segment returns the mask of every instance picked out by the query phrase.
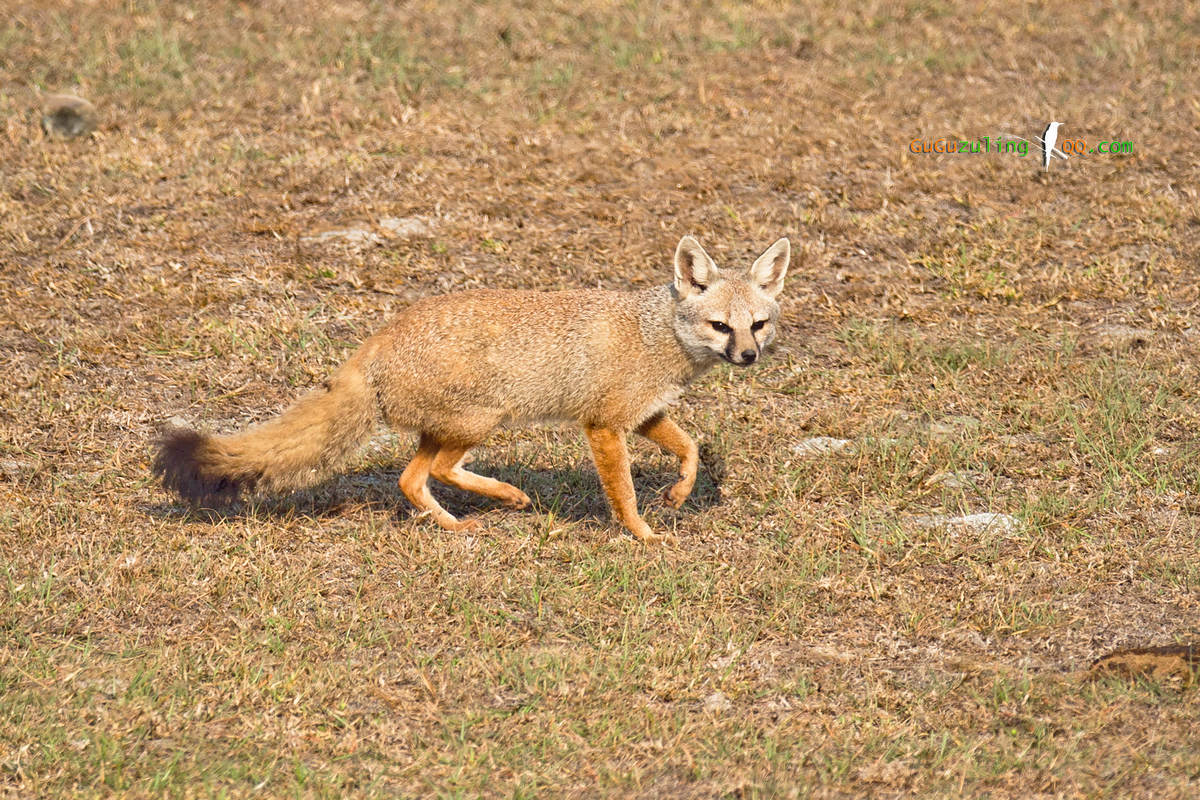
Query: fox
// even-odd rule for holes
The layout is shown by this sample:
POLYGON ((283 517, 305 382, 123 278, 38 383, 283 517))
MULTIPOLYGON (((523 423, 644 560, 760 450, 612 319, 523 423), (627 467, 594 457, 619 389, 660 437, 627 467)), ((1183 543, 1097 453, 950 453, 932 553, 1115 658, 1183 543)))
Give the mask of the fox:
POLYGON ((275 418, 232 435, 213 435, 173 426, 162 433, 151 468, 164 487, 194 506, 214 507, 236 501, 244 492, 297 490, 332 474, 371 438, 381 419, 390 429, 417 433, 417 449, 398 480, 399 489, 418 511, 449 531, 475 528, 479 518, 457 519, 434 499, 428 479, 491 498, 515 510, 530 507, 531 499, 514 485, 464 469, 464 457, 500 426, 571 422, 583 429, 604 492, 616 519, 640 542, 655 543, 675 538, 654 532, 638 512, 626 440, 633 431, 679 459, 678 480, 665 491, 663 501, 678 510, 693 491, 699 464, 698 445, 667 414, 689 384, 721 360, 743 368, 756 363, 776 337, 780 312, 778 300, 790 260, 790 240, 780 237, 746 269, 720 269, 694 236, 686 235, 675 249, 673 282, 634 290, 577 289, 554 291, 476 289, 423 298, 413 303, 367 340, 319 387, 304 395, 275 418))

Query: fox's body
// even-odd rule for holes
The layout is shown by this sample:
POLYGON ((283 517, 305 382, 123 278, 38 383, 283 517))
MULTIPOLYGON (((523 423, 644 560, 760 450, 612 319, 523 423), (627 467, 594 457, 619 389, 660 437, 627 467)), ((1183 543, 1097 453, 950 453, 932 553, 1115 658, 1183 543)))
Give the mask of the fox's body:
POLYGON ((392 427, 412 427, 446 441, 476 443, 499 425, 572 421, 585 425, 630 430, 666 406, 701 369, 679 346, 672 329, 672 300, 669 287, 633 292, 583 290, 552 292, 478 290, 424 299, 413 305, 362 346, 369 376, 380 391, 382 417, 392 427))
POLYGON ((402 475, 399 486, 414 504, 448 529, 466 527, 438 505, 428 490, 428 477, 523 508, 530 499, 516 487, 466 471, 459 465, 467 451, 499 426, 563 421, 578 423, 587 434, 604 488, 621 522, 643 541, 657 539, 637 513, 624 437, 635 430, 681 458, 681 478, 666 495, 671 505, 681 506, 694 484, 698 459, 695 443, 664 414, 688 383, 721 358, 740 364, 752 363, 772 338, 789 248, 783 239, 764 254, 745 276, 720 272, 692 237, 684 237, 676 254, 676 279, 672 285, 630 292, 582 290, 552 292, 476 290, 423 299, 409 307, 361 346, 322 388, 309 393, 277 418, 235 436, 213 437, 178 429, 167 432, 154 467, 167 487, 198 503, 231 498, 247 488, 284 489, 309 484, 347 460, 372 433, 381 418, 390 428, 420 433, 418 451, 402 475))

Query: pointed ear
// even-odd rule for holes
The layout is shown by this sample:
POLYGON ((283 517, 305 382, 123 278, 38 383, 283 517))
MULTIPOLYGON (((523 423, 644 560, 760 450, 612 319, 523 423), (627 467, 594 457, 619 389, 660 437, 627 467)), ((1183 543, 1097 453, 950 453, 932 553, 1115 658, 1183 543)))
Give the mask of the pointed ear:
POLYGON ((675 281, 674 285, 679 297, 685 298, 703 291, 713 282, 720 278, 720 274, 714 262, 693 236, 683 236, 678 245, 674 258, 675 281))
POLYGON ((750 280, 765 293, 772 298, 779 294, 783 286, 783 281, 790 259, 790 241, 785 237, 778 240, 757 259, 750 268, 750 280))

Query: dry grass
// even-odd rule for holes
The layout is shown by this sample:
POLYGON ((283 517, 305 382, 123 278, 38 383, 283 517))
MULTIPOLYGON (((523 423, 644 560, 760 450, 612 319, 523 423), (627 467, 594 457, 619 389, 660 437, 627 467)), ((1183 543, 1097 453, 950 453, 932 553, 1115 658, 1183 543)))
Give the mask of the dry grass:
MULTIPOLYGON (((6 379, 0 387, 0 790, 13 796, 1089 796, 1195 797, 1200 779, 1195 691, 1187 681, 1082 676, 1092 659, 1118 646, 1171 644, 1200 637, 1197 444, 1197 123, 1198 10, 1182 0, 1132 8, 1013 4, 617 4, 577 4, 145 3, 9 4, 0 19, 0 350, 6 379), (784 233, 797 244, 779 351, 751 371, 714 370, 686 399, 678 415, 708 449, 697 497, 677 515, 650 505, 652 525, 678 531, 679 548, 649 551, 615 535, 581 442, 570 430, 500 435, 477 461, 535 496, 533 513, 491 513, 481 536, 451 535, 413 519, 393 483, 412 443, 380 438, 350 476, 220 518, 187 513, 148 481, 149 441, 168 416, 227 430, 265 416, 326 375, 360 339, 414 297, 474 285, 632 287, 665 281, 672 247, 683 232, 697 232, 720 263, 741 262, 784 233), (911 155, 910 139, 1035 133, 1053 116, 1070 136, 1133 141, 1132 156, 1085 155, 1038 173, 1032 157, 911 155), (408 214, 426 218, 433 234, 355 251, 299 241, 318 228, 408 214), (76 90, 99 106, 102 127, 87 141, 48 141, 38 129, 37 90, 76 90), (1016 515, 1019 529, 981 534, 919 526, 918 516, 989 511, 1016 515), (817 434, 855 440, 856 450, 803 458, 791 446, 817 434), (973 473, 958 489, 937 480, 946 471, 973 473)), ((643 498, 671 480, 672 463, 638 444, 643 498)))

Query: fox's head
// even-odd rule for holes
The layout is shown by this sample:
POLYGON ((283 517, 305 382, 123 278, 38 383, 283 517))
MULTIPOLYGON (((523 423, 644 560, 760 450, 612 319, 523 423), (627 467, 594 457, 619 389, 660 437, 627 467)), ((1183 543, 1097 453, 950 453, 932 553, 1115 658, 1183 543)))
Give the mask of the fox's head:
POLYGON ((679 243, 674 258, 676 306, 675 317, 675 333, 681 344, 696 361, 705 362, 722 358, 735 365, 746 366, 755 362, 775 337, 779 306, 775 299, 781 291, 790 256, 789 240, 781 237, 744 271, 720 270, 694 237, 685 235, 679 243))

